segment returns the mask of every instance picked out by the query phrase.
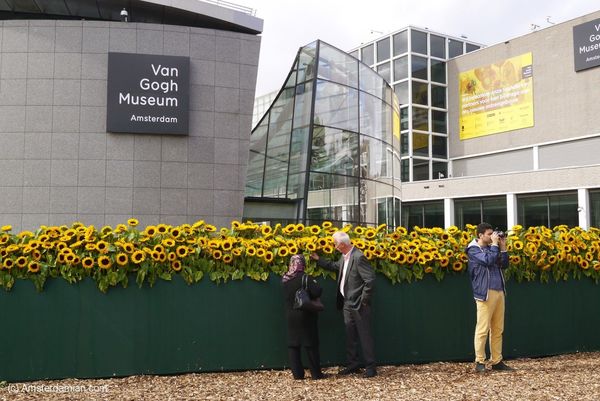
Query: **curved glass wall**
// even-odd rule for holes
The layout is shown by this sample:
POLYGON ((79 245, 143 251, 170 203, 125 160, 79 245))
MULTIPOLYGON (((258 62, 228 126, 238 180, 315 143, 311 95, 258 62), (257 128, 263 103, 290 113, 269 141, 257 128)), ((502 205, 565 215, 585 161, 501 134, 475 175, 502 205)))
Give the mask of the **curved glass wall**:
POLYGON ((255 220, 293 220, 311 224, 327 220, 341 224, 346 223, 374 225, 384 223, 394 227, 400 224, 400 121, 398 101, 391 87, 376 72, 350 55, 321 41, 317 41, 300 49, 286 82, 267 113, 252 132, 245 196, 256 204, 263 202, 265 206, 259 213, 255 207, 243 217, 255 220), (288 215, 284 216, 278 211, 276 200, 286 204, 288 215), (289 202, 295 203, 295 216, 289 215, 289 202))

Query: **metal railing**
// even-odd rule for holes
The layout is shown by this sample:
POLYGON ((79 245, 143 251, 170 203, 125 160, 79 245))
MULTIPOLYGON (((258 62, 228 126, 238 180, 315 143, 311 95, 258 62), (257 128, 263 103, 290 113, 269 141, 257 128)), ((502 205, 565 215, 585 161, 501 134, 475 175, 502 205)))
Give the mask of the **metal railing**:
POLYGON ((255 16, 256 12, 256 10, 252 8, 241 5, 226 1, 220 0, 202 0, 203 2, 214 4, 223 7, 242 12, 250 15, 255 16))

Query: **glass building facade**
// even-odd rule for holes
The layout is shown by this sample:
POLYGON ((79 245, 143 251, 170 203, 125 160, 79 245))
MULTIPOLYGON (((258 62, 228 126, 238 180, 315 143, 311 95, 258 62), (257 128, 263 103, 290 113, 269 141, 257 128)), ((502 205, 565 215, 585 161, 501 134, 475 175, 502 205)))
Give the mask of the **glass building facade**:
POLYGON ((400 225, 400 193, 401 161, 400 118, 398 102, 391 86, 371 68, 348 54, 321 41, 316 41, 300 49, 284 86, 267 112, 253 130, 250 142, 250 152, 246 185, 246 204, 244 217, 257 221, 292 220, 312 224, 326 220, 339 223, 400 225))
POLYGON ((372 68, 392 85, 399 101, 400 107, 402 138, 401 147, 402 181, 406 182, 448 178, 448 112, 447 89, 448 84, 446 60, 479 49, 481 45, 412 27, 408 27, 362 46, 349 53, 372 68))

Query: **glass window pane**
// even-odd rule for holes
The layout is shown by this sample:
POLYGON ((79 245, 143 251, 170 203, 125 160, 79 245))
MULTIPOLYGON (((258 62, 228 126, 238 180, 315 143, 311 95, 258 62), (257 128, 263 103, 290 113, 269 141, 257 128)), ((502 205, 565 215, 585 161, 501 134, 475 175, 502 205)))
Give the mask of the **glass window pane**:
POLYGON ((352 51, 352 52, 348 54, 351 56, 358 59, 359 58, 358 51, 359 50, 354 50, 356 51, 352 51))
POLYGON ((353 131, 358 131, 358 91, 341 85, 319 80, 317 85, 317 89, 314 120, 315 123, 353 131))
POLYGON ((446 83, 446 63, 442 61, 432 59, 430 60, 431 66, 431 80, 437 82, 442 83, 446 83))
POLYGON ((518 209, 518 223, 525 227, 534 226, 548 226, 548 200, 547 196, 538 196, 534 197, 517 197, 518 209))
POLYGON ((480 46, 468 43, 466 43, 466 53, 467 53, 480 49, 480 46))
POLYGON ((412 72, 412 77, 421 79, 426 80, 428 79, 427 68, 427 58, 416 56, 412 56, 412 64, 411 68, 412 72))
POLYGON ((447 178, 447 163, 445 162, 441 162, 433 161, 432 164, 432 179, 442 179, 447 178))
POLYGON ((427 160, 413 159, 413 181, 429 180, 429 161, 427 160))
POLYGON ((299 60, 299 64, 297 82, 301 82, 310 80, 314 78, 315 63, 316 45, 316 41, 303 48, 300 54, 299 60))
POLYGON ((377 73, 384 79, 388 82, 391 82, 391 78, 390 63, 386 62, 382 64, 377 66, 377 73))
POLYGON ((455 225, 461 229, 464 229, 467 224, 477 225, 482 222, 481 203, 479 200, 460 200, 458 199, 454 201, 455 217, 455 225))
POLYGON ((365 136, 361 136, 360 141, 360 151, 361 173, 362 178, 377 179, 383 177, 390 177, 392 174, 391 168, 392 162, 392 149, 390 145, 376 139, 365 136))
POLYGON ((415 107, 413 105, 413 116, 412 114, 413 129, 418 130, 425 131, 429 131, 428 110, 426 109, 415 107))
POLYGON ((312 89, 313 85, 312 82, 305 82, 307 83, 299 84, 296 88, 296 96, 294 108, 294 117, 293 124, 294 128, 297 127, 305 126, 310 124, 310 118, 312 98, 312 89))
POLYGON ((362 64, 361 64, 359 68, 360 74, 360 90, 364 91, 379 98, 384 99, 386 98, 386 90, 387 86, 385 82, 380 75, 379 76, 376 72, 362 64))
POLYGON ((401 162, 401 181, 404 182, 408 182, 409 180, 409 159, 403 159, 401 162))
POLYGON ((419 31, 413 29, 411 32, 411 51, 414 53, 419 53, 427 55, 427 33, 419 31))
POLYGON ((321 212, 328 216, 328 220, 336 221, 359 222, 359 206, 358 179, 354 177, 342 176, 318 173, 311 172, 309 178, 309 196, 307 200, 307 212, 310 218, 315 217, 310 210, 315 209, 326 209, 321 212))
POLYGON ((443 202, 433 202, 424 204, 424 227, 430 227, 428 228, 439 227, 444 227, 444 209, 443 202))
POLYGON ((434 107, 442 108, 446 108, 446 88, 441 86, 433 85, 432 83, 431 88, 431 105, 434 107))
POLYGON ((445 59, 446 57, 446 49, 445 38, 431 34, 430 37, 430 55, 434 57, 445 59))
POLYGON ((382 101, 382 100, 360 91, 360 133, 372 136, 376 138, 381 139, 391 144, 392 143, 391 134, 392 136, 391 117, 391 107, 382 101))
POLYGON ((361 61, 366 65, 370 66, 375 63, 374 62, 374 47, 372 43, 371 45, 361 48, 361 56, 362 54, 361 61))
POLYGON ((577 207, 578 209, 578 204, 577 193, 571 194, 551 195, 549 196, 550 210, 550 218, 549 227, 553 227, 559 225, 564 224, 570 227, 575 227, 579 225, 578 214, 577 207))
POLYGON ((433 125, 432 130, 435 132, 447 134, 446 112, 442 111, 434 110, 431 111, 432 115, 432 123, 433 125))
POLYGON ((311 159, 311 171, 323 172, 337 174, 354 176, 358 175, 358 134, 340 130, 318 126, 314 126, 313 133, 311 159))
POLYGON ((247 170, 246 186, 245 191, 245 196, 261 196, 264 171, 264 165, 266 148, 267 132, 267 118, 264 123, 254 129, 251 135, 250 140, 249 158, 247 170))
POLYGON ((428 104, 428 85, 429 84, 417 81, 412 81, 412 99, 413 103, 419 104, 427 106, 428 104))
POLYGON ((463 42, 461 41, 457 41, 452 39, 448 39, 448 44, 449 58, 457 57, 458 56, 463 54, 463 42))
POLYGON ((413 132, 413 155, 419 156, 423 156, 428 157, 429 155, 429 134, 422 134, 413 132))
POLYGON ((432 157, 445 159, 447 156, 447 137, 435 136, 434 134, 432 137, 432 157))
POLYGON ((381 40, 377 42, 377 62, 380 62, 386 60, 390 58, 390 38, 388 37, 386 38, 381 40))
POLYGON ((394 90, 400 104, 401 105, 408 104, 408 82, 410 81, 404 81, 404 82, 394 85, 394 90))
POLYGON ((309 136, 309 127, 301 127, 303 128, 294 129, 292 133, 290 156, 289 155, 290 162, 289 173, 292 174, 306 171, 307 165, 308 140, 309 136))
POLYGON ((396 81, 408 78, 408 56, 404 56, 394 60, 394 81, 396 81))
POLYGON ((409 128, 409 116, 408 107, 404 107, 400 109, 400 127, 401 131, 408 130, 409 128))
POLYGON ((485 198, 482 200, 483 220, 484 222, 488 222, 490 224, 495 228, 505 231, 510 227, 507 227, 507 212, 506 197, 497 197, 495 198, 485 198))
POLYGON ((401 138, 400 142, 401 146, 401 155, 404 156, 408 155, 409 151, 409 133, 403 133, 402 135, 401 133, 401 138))
POLYGON ((393 36, 394 56, 395 56, 408 52, 407 32, 409 32, 405 30, 393 36))
POLYGON ((423 212, 423 204, 416 204, 412 205, 408 203, 402 203, 401 206, 402 221, 402 225, 410 231, 412 231, 416 225, 417 226, 422 227, 424 223, 423 212))
POLYGON ((350 86, 356 88, 358 87, 358 61, 345 53, 321 42, 319 57, 318 77, 350 86))
POLYGON ((590 212, 590 226, 600 228, 600 191, 594 190, 589 192, 590 212))

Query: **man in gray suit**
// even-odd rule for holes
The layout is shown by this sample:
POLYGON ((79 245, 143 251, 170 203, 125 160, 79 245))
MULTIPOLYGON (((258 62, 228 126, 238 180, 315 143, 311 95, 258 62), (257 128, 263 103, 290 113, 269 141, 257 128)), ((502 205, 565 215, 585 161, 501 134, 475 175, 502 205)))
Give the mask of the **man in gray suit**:
POLYGON ((316 253, 311 254, 311 258, 317 262, 320 267, 337 272, 337 308, 343 310, 343 314, 346 332, 346 348, 348 363, 346 367, 340 370, 339 374, 346 375, 359 372, 360 365, 358 355, 358 341, 360 341, 362 351, 365 362, 365 372, 363 376, 368 378, 376 376, 376 369, 373 340, 371 333, 371 301, 374 289, 375 273, 368 260, 360 250, 354 248, 347 233, 339 231, 332 235, 336 249, 342 253, 342 257, 336 262, 321 259, 316 253))

